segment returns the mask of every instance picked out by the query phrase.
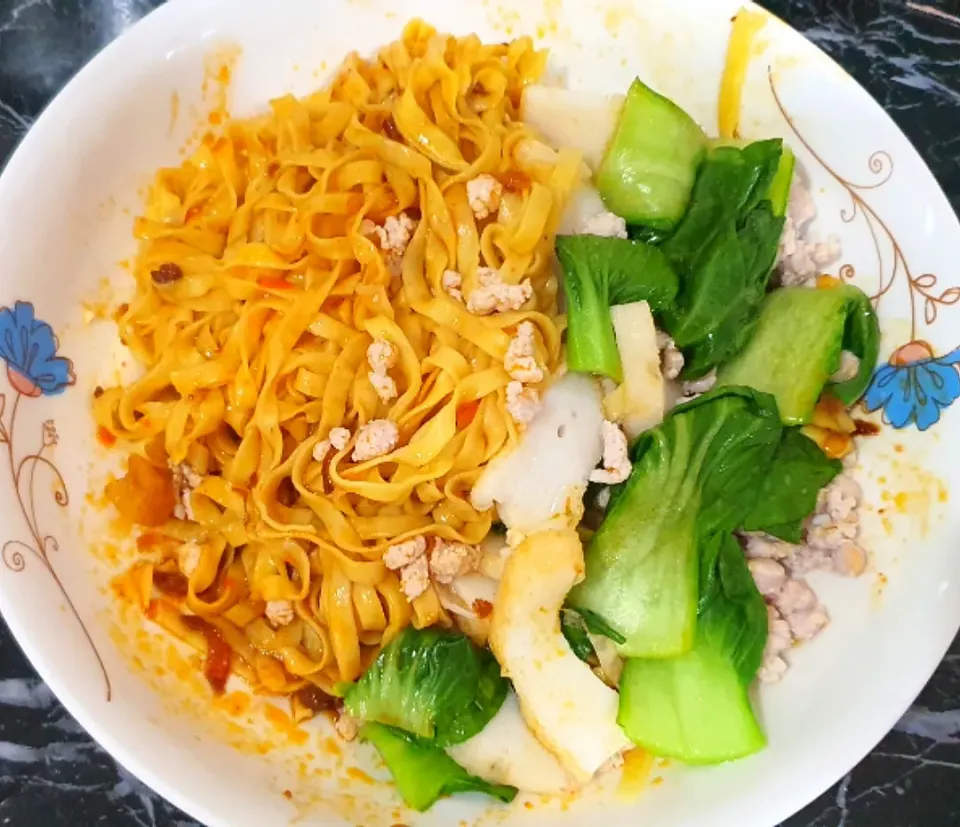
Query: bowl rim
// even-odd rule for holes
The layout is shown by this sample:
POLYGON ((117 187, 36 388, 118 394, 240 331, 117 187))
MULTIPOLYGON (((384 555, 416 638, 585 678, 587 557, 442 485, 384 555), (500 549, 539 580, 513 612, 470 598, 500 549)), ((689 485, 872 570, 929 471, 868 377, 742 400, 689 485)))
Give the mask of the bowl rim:
MULTIPOLYGON (((958 603, 952 624, 944 624, 936 641, 927 643, 928 651, 938 653, 925 667, 899 674, 896 684, 891 683, 882 715, 875 712, 870 725, 848 733, 842 742, 833 746, 815 772, 807 775, 802 785, 795 785, 786 795, 770 800, 765 809, 776 825, 811 803, 856 766, 891 730, 921 692, 939 666, 960 629, 960 607, 958 603)), ((174 23, 188 6, 193 14, 202 14, 204 9, 225 8, 231 0, 167 0, 154 8, 93 55, 47 104, 10 155, 0 173, 0 193, 19 184, 20 168, 25 157, 34 152, 33 146, 44 138, 61 112, 67 110, 73 101, 110 72, 119 58, 140 43, 149 45, 153 31, 174 23)), ((99 724, 97 715, 75 696, 66 682, 49 666, 43 650, 16 613, 2 615, 14 638, 34 669, 68 712, 115 761, 165 799, 191 817, 210 827, 228 827, 226 817, 182 793, 161 774, 156 773, 137 753, 99 724)), ((761 12, 776 20, 789 30, 792 36, 803 39, 817 54, 819 60, 827 61, 838 70, 843 79, 853 83, 916 155, 921 164, 929 171, 926 161, 900 127, 866 89, 832 57, 783 19, 750 0, 744 0, 741 5, 761 12)), ((953 216, 954 211, 939 182, 931 172, 935 193, 953 216)))

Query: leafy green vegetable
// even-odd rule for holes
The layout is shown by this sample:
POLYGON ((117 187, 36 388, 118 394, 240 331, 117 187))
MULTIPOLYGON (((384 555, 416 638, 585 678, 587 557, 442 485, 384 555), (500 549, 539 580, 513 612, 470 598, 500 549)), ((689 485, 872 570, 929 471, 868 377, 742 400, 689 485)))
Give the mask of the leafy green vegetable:
POLYGON ((581 608, 579 612, 589 633, 599 636, 605 637, 612 640, 618 644, 622 644, 626 642, 624 636, 611 627, 600 615, 586 608, 581 608))
POLYGON ((816 444, 796 428, 785 429, 771 466, 763 477, 760 494, 753 509, 745 519, 742 528, 751 531, 764 531, 791 543, 802 543, 802 526, 805 519, 815 510, 819 491, 842 471, 842 462, 828 458, 816 444))
POLYGON ((677 345, 684 349, 687 360, 683 376, 696 379, 732 356, 748 339, 756 306, 762 301, 775 259, 784 221, 782 210, 789 192, 789 181, 782 183, 788 169, 792 176, 792 163, 785 159, 781 140, 754 142, 744 147, 716 146, 708 153, 694 187, 691 206, 674 233, 660 246, 681 282, 675 305, 662 314, 663 323, 677 345))
POLYGON ((640 241, 653 246, 658 246, 670 236, 670 230, 660 230, 646 226, 638 225, 627 225, 628 237, 632 240, 640 241))
POLYGON ((597 655, 589 636, 588 631, 581 616, 573 610, 565 609, 561 611, 561 631, 576 656, 584 662, 588 662, 597 655))
POLYGON ((659 249, 636 241, 588 235, 556 237, 556 251, 564 272, 564 286, 567 302, 568 325, 567 338, 567 364, 572 371, 606 375, 618 382, 622 380, 622 367, 610 313, 610 306, 645 300, 653 310, 666 308, 673 300, 677 291, 677 278, 659 249))
POLYGON ((708 573, 703 579, 698 616, 698 640, 713 641, 716 648, 722 650, 745 688, 752 682, 761 664, 768 631, 768 616, 765 602, 758 590, 738 541, 732 534, 718 533, 706 543, 701 565, 708 573))
POLYGON ((617 649, 627 657, 671 657, 687 652, 692 647, 697 608, 701 544, 716 533, 734 531, 753 507, 758 490, 758 475, 770 463, 780 439, 781 428, 774 398, 742 387, 711 391, 675 409, 663 424, 641 436, 632 446, 633 471, 611 502, 606 517, 585 551, 586 577, 568 596, 568 603, 581 612, 593 612, 624 639, 617 649))
POLYGON ((879 322, 870 298, 862 291, 852 286, 846 286, 847 290, 852 291, 846 305, 846 323, 844 328, 842 345, 844 349, 856 355, 860 362, 857 375, 847 381, 830 384, 831 393, 847 406, 851 406, 863 396, 869 386, 879 355, 880 335, 879 322))
POLYGON ((784 143, 781 157, 776 174, 769 189, 769 196, 773 213, 778 216, 784 216, 787 210, 795 166, 796 159, 793 150, 784 143))
POLYGON ((479 792, 506 802, 511 802, 518 792, 515 787, 491 784, 468 773, 438 746, 395 728, 375 723, 367 723, 360 729, 360 738, 373 744, 388 767, 406 804, 416 811, 424 812, 441 797, 463 792, 479 792))
POLYGON ((765 604, 754 583, 739 545, 731 534, 719 532, 706 542, 703 549, 700 605, 694 646, 688 653, 669 659, 628 658, 621 677, 618 721, 630 739, 655 755, 671 757, 692 764, 712 764, 743 757, 762 749, 766 741, 751 708, 748 689, 762 659, 767 633, 767 614, 765 604))
POLYGON ((420 630, 408 627, 386 646, 371 666, 345 693, 345 707, 350 714, 365 721, 387 724, 433 741, 439 747, 461 743, 481 731, 499 709, 506 695, 508 683, 501 675, 499 664, 490 652, 479 648, 463 635, 431 628, 420 630))
POLYGON ((626 639, 620 634, 609 626, 599 615, 586 609, 575 610, 566 606, 561 613, 561 631, 577 657, 585 662, 596 661, 596 650, 591 640, 590 635, 605 637, 618 644, 625 643, 626 639))
POLYGON ((719 371, 718 384, 745 385, 772 394, 776 397, 783 422, 790 425, 808 423, 820 394, 840 365, 842 351, 847 348, 861 360, 857 375, 848 381, 832 385, 831 391, 846 404, 851 404, 862 395, 869 383, 879 353, 879 326, 870 300, 861 290, 849 285, 842 285, 831 289, 785 288, 773 292, 763 301, 754 334, 743 350, 719 371))
POLYGON ((685 349, 684 378, 691 379, 699 378, 725 362, 746 345, 756 325, 757 307, 763 298, 782 228, 781 220, 771 217, 766 205, 761 205, 750 217, 740 237, 745 240, 742 250, 752 250, 760 255, 766 251, 771 257, 766 260, 744 260, 742 272, 746 273, 748 285, 739 296, 728 299, 733 303, 717 328, 685 349))
POLYGON ((626 219, 628 223, 664 229, 674 226, 683 217, 707 141, 703 132, 691 117, 674 103, 635 79, 628 92, 618 123, 596 176, 597 187, 608 209, 626 219))
POLYGON ((701 297, 697 294, 689 295, 691 286, 696 286, 697 274, 694 270, 700 260, 711 255, 711 248, 716 238, 736 231, 750 213, 761 201, 765 190, 775 178, 782 151, 782 142, 777 139, 751 143, 744 147, 718 146, 711 149, 703 163, 694 188, 690 207, 672 236, 662 245, 670 261, 682 271, 681 297, 686 305, 701 297))

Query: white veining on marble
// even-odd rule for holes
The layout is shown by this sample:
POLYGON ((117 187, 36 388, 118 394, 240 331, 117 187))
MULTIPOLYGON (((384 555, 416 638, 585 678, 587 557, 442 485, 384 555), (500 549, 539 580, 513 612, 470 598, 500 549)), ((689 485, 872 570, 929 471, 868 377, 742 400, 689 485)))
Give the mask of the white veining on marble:
POLYGON ((0 100, 0 122, 6 121, 15 130, 25 133, 32 124, 31 120, 17 112, 13 107, 0 100))
POLYGON ((956 709, 944 711, 931 711, 919 706, 914 706, 901 719, 894 728, 899 732, 928 739, 941 744, 960 744, 960 709, 956 709))
POLYGON ((5 741, 0 741, 0 762, 6 762, 30 764, 34 763, 73 762, 86 760, 90 752, 99 749, 94 743, 76 744, 52 742, 42 747, 30 747, 5 741))
POLYGON ((24 0, 24 2, 19 3, 10 10, 6 19, 0 23, 0 34, 9 31, 13 31, 21 27, 21 18, 24 13, 38 6, 42 6, 52 10, 52 0, 24 0))
POLYGON ((841 781, 837 789, 835 800, 840 817, 837 827, 846 827, 846 821, 849 813, 847 799, 849 789, 852 779, 851 774, 847 774, 841 781))
POLYGON ((55 697, 49 688, 39 679, 29 678, 9 678, 0 680, 0 706, 6 706, 35 709, 48 708, 55 703, 55 697))

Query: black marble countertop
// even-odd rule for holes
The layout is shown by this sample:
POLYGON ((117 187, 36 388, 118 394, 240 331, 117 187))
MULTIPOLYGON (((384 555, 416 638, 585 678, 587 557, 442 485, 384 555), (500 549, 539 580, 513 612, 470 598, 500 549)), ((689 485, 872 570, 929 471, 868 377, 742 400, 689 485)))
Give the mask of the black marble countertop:
MULTIPOLYGON (((936 14, 960 14, 960 0, 920 7, 902 0, 764 0, 766 5, 831 54, 882 103, 920 150, 957 209, 960 202, 960 38, 960 26, 936 14)), ((65 711, 33 671, 0 618, 0 827, 86 827, 96 825, 123 827, 194 827, 198 826, 115 764, 65 711)), ((960 637, 914 706, 871 754, 833 788, 781 827, 936 827, 960 824, 960 637)), ((45 104, 93 54, 163 0, 0 0, 0 166, 45 104)))

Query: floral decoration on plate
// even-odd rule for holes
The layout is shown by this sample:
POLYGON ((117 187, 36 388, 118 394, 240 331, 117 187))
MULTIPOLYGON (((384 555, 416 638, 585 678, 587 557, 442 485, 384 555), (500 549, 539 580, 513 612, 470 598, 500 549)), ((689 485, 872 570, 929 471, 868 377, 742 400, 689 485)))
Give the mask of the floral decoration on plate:
MULTIPOLYGON (((865 221, 873 241, 877 260, 878 288, 871 298, 876 308, 893 287, 906 288, 910 310, 910 340, 893 351, 886 364, 877 367, 863 400, 865 411, 872 412, 882 409, 884 422, 899 430, 912 425, 923 431, 938 422, 943 411, 960 396, 960 347, 938 357, 931 345, 917 336, 918 318, 922 307, 923 324, 928 327, 937 321, 940 308, 960 303, 960 287, 954 286, 938 291, 938 276, 932 273, 914 274, 900 244, 886 222, 864 197, 864 192, 878 189, 890 181, 894 173, 894 163, 890 154, 882 150, 871 153, 866 165, 876 180, 866 183, 857 183, 838 174, 806 140, 785 108, 777 92, 772 72, 768 72, 769 82, 776 103, 789 128, 805 148, 850 197, 852 207, 842 209, 839 216, 847 224, 860 217, 865 221), (892 261, 886 260, 881 249, 881 237, 887 241, 893 250, 892 261)), ((855 269, 849 262, 840 268, 841 279, 850 280, 855 276, 855 269)))
POLYGON ((71 360, 58 354, 59 342, 50 325, 36 318, 32 302, 17 301, 13 308, 0 308, 0 357, 6 365, 7 378, 12 391, 8 414, 8 394, 0 392, 0 454, 5 446, 7 463, 18 507, 29 535, 29 539, 7 539, 0 550, 3 563, 11 572, 22 572, 27 568, 29 559, 38 562, 53 579, 67 606, 79 624, 97 660, 103 677, 107 701, 111 696, 111 684, 103 661, 84 622, 66 590, 54 566, 54 555, 60 550, 57 539, 41 529, 37 515, 35 485, 38 470, 45 470, 53 475, 53 500, 62 508, 69 504, 66 482, 50 456, 59 439, 54 421, 19 416, 22 401, 42 396, 57 396, 76 383, 71 360), (24 430, 38 425, 39 448, 18 450, 27 439, 23 438, 24 430))

